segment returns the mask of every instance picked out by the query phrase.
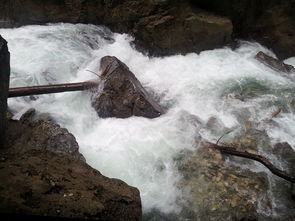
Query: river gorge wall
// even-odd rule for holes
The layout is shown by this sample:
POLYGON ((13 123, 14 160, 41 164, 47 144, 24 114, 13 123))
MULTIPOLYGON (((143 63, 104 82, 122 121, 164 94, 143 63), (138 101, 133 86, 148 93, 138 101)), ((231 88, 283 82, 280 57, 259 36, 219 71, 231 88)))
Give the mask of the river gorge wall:
POLYGON ((3 0, 0 12, 0 27, 13 27, 31 24, 41 24, 53 22, 88 23, 109 26, 114 32, 124 32, 134 36, 137 48, 152 55, 163 55, 182 54, 217 48, 229 44, 236 38, 256 41, 274 50, 278 57, 282 59, 295 55, 295 20, 291 8, 295 4, 293 0, 279 1, 252 0, 248 1, 235 1, 229 0, 217 1, 187 0, 183 1, 167 0, 141 0, 137 1, 131 0, 120 1, 116 0, 52 0, 48 1, 24 0, 3 0))

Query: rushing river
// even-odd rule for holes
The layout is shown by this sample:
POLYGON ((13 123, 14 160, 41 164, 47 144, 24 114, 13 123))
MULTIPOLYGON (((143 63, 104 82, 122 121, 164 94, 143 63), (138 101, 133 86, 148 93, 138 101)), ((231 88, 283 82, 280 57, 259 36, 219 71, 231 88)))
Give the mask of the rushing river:
MULTIPOLYGON (((125 63, 148 91, 152 93, 167 112, 157 119, 147 119, 140 117, 133 117, 126 119, 118 119, 114 118, 104 119, 99 118, 91 106, 90 96, 89 92, 73 92, 38 96, 38 100, 26 97, 9 99, 9 107, 18 119, 28 108, 35 108, 38 113, 50 113, 60 125, 67 128, 76 138, 82 153, 89 164, 107 176, 121 179, 140 190, 144 210, 145 214, 155 208, 164 213, 176 212, 180 210, 179 201, 182 193, 176 186, 182 174, 178 173, 173 159, 181 150, 192 150, 196 148, 195 139, 197 135, 214 143, 224 132, 224 128, 235 130, 245 121, 260 122, 267 118, 280 107, 283 111, 274 120, 277 124, 265 127, 271 143, 288 142, 295 150, 295 102, 294 97, 295 87, 294 78, 285 76, 259 63, 254 57, 259 50, 273 56, 272 52, 256 43, 241 42, 241 46, 235 50, 225 48, 195 53, 158 58, 151 58, 135 50, 131 43, 133 39, 127 35, 113 33, 103 27, 90 25, 57 24, 46 26, 28 26, 15 29, 0 29, 0 34, 7 40, 11 54, 11 76, 10 87, 86 81, 96 79, 95 75, 87 70, 99 73, 99 62, 102 57, 108 55, 115 56, 125 63), (196 116, 204 123, 214 116, 223 126, 214 130, 199 128, 190 120, 190 116, 196 116)), ((284 62, 295 65, 295 58, 290 58, 284 62)))

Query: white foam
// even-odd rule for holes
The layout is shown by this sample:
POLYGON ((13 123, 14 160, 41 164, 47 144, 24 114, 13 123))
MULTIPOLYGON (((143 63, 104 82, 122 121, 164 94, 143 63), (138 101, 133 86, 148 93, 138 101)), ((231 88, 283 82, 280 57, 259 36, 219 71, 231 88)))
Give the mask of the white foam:
MULTIPOLYGON (((51 113, 60 124, 70 130, 75 136, 80 146, 80 150, 86 158, 88 163, 107 176, 119 178, 134 186, 139 187, 145 212, 155 207, 165 213, 179 211, 178 200, 181 196, 181 191, 176 187, 180 176, 175 167, 174 157, 182 150, 195 148, 194 138, 198 135, 199 129, 192 115, 198 116, 204 123, 211 117, 216 117, 227 127, 239 127, 244 118, 256 121, 263 119, 267 116, 277 107, 273 102, 289 102, 295 86, 293 82, 265 66, 254 59, 255 54, 260 50, 272 55, 274 54, 257 43, 244 42, 240 48, 234 51, 228 48, 205 51, 199 54, 192 53, 185 56, 180 55, 161 58, 150 58, 135 50, 130 44, 133 39, 125 34, 112 34, 103 28, 91 25, 81 25, 59 24, 48 26, 29 26, 16 29, 0 29, 0 34, 8 40, 12 67, 11 86, 33 85, 40 84, 70 82, 77 82, 97 78, 87 70, 99 73, 99 59, 106 55, 116 56, 126 64, 147 89, 154 92, 160 99, 161 104, 168 108, 166 114, 156 119, 146 119, 139 117, 133 117, 126 119, 100 119, 91 107, 90 96, 87 92, 78 92, 49 95, 42 95, 35 101, 24 98, 9 99, 9 106, 19 117, 27 108, 34 107, 37 111, 51 113), (243 102, 231 97, 238 91, 259 84, 263 94, 243 102), (102 35, 111 35, 114 39, 113 43, 104 39, 102 35), (282 98, 281 91, 287 91, 282 98)), ((268 130, 269 135, 275 140, 290 142, 294 149, 295 122, 293 114, 286 114, 277 119, 281 127, 275 127, 268 130)), ((209 130, 203 134, 210 134, 209 130)))

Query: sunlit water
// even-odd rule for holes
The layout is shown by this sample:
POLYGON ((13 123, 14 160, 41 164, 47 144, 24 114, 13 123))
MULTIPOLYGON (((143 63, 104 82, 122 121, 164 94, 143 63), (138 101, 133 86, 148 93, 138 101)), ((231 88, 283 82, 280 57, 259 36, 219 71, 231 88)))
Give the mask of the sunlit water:
MULTIPOLYGON (((295 121, 293 96, 295 91, 294 80, 270 69, 254 59, 256 52, 261 51, 273 56, 272 52, 256 43, 242 42, 242 46, 235 50, 227 48, 205 51, 198 54, 193 53, 160 58, 150 58, 135 50, 131 44, 132 38, 124 34, 115 34, 102 27, 90 25, 57 24, 48 26, 30 26, 14 29, 0 29, 0 33, 8 42, 11 55, 11 87, 85 81, 97 79, 89 70, 99 73, 99 60, 106 55, 115 56, 125 63, 141 82, 146 89, 151 92, 166 110, 164 115, 155 119, 147 119, 140 117, 133 117, 126 119, 101 119, 91 107, 90 92, 73 92, 38 96, 38 99, 20 98, 9 99, 9 107, 18 119, 28 108, 35 108, 38 113, 50 113, 58 123, 74 134, 79 144, 81 152, 89 164, 107 176, 121 179, 140 190, 144 210, 145 214, 155 208, 164 213, 179 212, 182 195, 176 184, 180 178, 173 158, 182 150, 191 150, 196 148, 195 137, 200 136, 209 141, 216 141, 224 132, 224 128, 231 129, 239 128, 247 120, 260 123, 280 107, 284 110, 274 120, 277 124, 265 128, 273 143, 280 142, 288 142, 295 149, 295 121), (212 117, 219 119, 223 126, 215 131, 198 126, 190 119, 196 115, 204 124, 212 117)), ((295 65, 295 58, 290 58, 284 62, 295 65)))

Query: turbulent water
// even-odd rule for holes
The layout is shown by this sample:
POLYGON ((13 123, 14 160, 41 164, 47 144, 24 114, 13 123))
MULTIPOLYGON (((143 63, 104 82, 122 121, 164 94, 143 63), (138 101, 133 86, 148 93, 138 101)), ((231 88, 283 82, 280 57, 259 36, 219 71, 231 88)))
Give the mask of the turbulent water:
MULTIPOLYGON (((107 176, 122 179, 130 185, 139 187, 145 214, 155 208, 164 213, 179 212, 182 193, 176 186, 180 178, 173 159, 181 150, 191 150, 196 148, 195 138, 199 136, 214 143, 224 132, 225 128, 233 130, 240 127, 245 121, 260 122, 268 118, 280 107, 283 111, 274 120, 276 124, 266 127, 266 131, 272 142, 288 142, 295 150, 295 101, 293 97, 295 90, 295 82, 292 76, 285 76, 268 68, 254 59, 256 52, 261 51, 273 56, 272 52, 256 43, 242 42, 240 47, 234 51, 228 48, 205 51, 199 54, 194 53, 160 58, 150 58, 132 48, 132 38, 125 34, 112 33, 103 27, 88 25, 57 24, 46 26, 30 26, 14 29, 0 29, 0 33, 8 42, 11 55, 11 87, 85 81, 98 78, 90 71, 100 73, 99 60, 106 55, 115 56, 125 63, 148 91, 152 93, 167 112, 157 119, 147 119, 140 117, 133 117, 126 119, 101 119, 91 107, 90 92, 78 92, 55 94, 38 96, 38 99, 22 98, 9 99, 9 107, 18 119, 28 108, 35 108, 38 113, 50 113, 58 123, 74 134, 80 146, 80 150, 89 164, 107 176), (196 115, 201 122, 205 123, 212 117, 219 119, 222 126, 213 130, 196 125, 190 118, 196 115)), ((290 58, 284 62, 295 65, 295 58, 290 58)))

